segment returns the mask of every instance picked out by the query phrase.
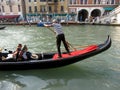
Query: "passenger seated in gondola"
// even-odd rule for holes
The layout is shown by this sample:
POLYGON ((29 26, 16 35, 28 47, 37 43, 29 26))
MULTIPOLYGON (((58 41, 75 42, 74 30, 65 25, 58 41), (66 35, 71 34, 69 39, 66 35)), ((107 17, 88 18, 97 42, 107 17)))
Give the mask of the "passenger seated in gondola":
POLYGON ((16 51, 13 52, 13 58, 17 60, 17 59, 22 48, 22 44, 18 44, 16 51))
POLYGON ((23 48, 19 53, 18 60, 27 60, 28 59, 26 54, 28 49, 26 45, 25 44, 23 48))
POLYGON ((25 44, 23 48, 20 52, 18 58, 18 60, 30 60, 31 59, 31 55, 32 55, 28 50, 27 46, 25 44))
POLYGON ((4 60, 11 59, 13 58, 13 54, 12 51, 8 51, 7 49, 1 49, 0 47, 0 60, 4 60))
POLYGON ((2 60, 2 55, 0 51, 0 60, 2 60))
POLYGON ((0 47, 0 60, 2 60, 2 53, 1 55, 2 49, 0 47))

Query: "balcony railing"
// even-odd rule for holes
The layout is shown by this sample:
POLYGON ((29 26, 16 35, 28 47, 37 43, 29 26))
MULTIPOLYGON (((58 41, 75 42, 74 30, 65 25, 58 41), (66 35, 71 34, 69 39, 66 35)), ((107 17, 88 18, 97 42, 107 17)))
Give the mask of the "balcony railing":
POLYGON ((14 5, 15 3, 15 1, 13 0, 6 0, 6 4, 9 5, 14 5))

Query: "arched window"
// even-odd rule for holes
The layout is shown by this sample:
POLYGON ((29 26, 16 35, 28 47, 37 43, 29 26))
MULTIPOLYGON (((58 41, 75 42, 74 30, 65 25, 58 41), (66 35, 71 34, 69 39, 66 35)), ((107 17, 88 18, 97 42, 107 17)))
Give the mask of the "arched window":
POLYGON ((84 4, 87 4, 87 1, 89 0, 85 0, 84 4))
POLYGON ((37 6, 34 6, 34 12, 37 12, 37 6))
POLYGON ((10 4, 9 8, 10 6, 10 12, 13 12, 12 7, 10 4))
POLYGON ((98 0, 98 4, 100 4, 101 0, 98 0))
POLYGON ((80 3, 83 4, 83 0, 80 0, 80 3))
POLYGON ((64 10, 64 6, 61 6, 61 12, 65 11, 64 10))
POLYGON ((97 2, 97 0, 94 0, 94 4, 98 3, 97 2))
POLYGON ((5 12, 4 6, 2 6, 2 11, 5 12))
POLYGON ((76 4, 76 0, 73 0, 73 4, 76 4))
POLYGON ((70 0, 70 2, 68 3, 72 4, 72 0, 70 0))
POLYGON ((32 8, 33 7, 29 6, 29 12, 32 12, 32 8))
POLYGON ((21 11, 20 6, 19 4, 18 6, 18 11, 20 12, 21 11))
POLYGON ((106 0, 101 0, 101 4, 106 4, 106 0))
POLYGON ((52 7, 50 5, 48 8, 49 10, 47 11, 52 12, 52 7))
POLYGON ((111 0, 111 4, 114 4, 116 2, 113 0, 111 0))

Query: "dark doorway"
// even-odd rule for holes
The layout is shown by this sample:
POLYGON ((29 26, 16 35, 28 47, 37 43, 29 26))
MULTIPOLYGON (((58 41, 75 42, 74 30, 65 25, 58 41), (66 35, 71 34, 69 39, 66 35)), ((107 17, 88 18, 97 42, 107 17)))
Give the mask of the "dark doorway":
POLYGON ((78 21, 82 22, 83 20, 84 22, 87 17, 88 19, 88 11, 84 9, 83 9, 79 11, 78 16, 78 21))
POLYGON ((91 16, 94 17, 101 16, 101 11, 98 9, 96 9, 91 12, 91 16))

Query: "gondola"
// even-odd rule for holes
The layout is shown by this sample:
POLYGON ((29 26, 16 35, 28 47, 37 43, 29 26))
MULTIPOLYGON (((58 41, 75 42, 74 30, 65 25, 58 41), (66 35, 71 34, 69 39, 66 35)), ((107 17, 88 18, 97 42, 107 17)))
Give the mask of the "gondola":
POLYGON ((38 22, 37 25, 37 27, 44 27, 44 24, 48 24, 48 25, 52 23, 50 22, 38 22))
MULTIPOLYGON (((62 58, 58 58, 58 54, 56 52, 46 53, 41 53, 37 54, 39 53, 34 54, 38 56, 37 59, 26 60, 22 60, 18 61, 11 59, 5 60, 1 60, 0 63, 0 70, 19 70, 34 69, 44 69, 55 68, 64 66, 72 64, 79 61, 84 60, 98 54, 103 52, 104 51, 105 51, 111 47, 111 42, 112 42, 110 37, 109 34, 107 40, 103 43, 100 44, 90 45, 82 49, 78 50, 73 50, 71 51, 71 55, 66 54, 68 53, 63 52, 62 54, 62 58)), ((6 56, 10 53, 1 53, 1 55, 6 56)))
POLYGON ((0 26, 0 30, 2 30, 6 28, 6 26, 0 26))

